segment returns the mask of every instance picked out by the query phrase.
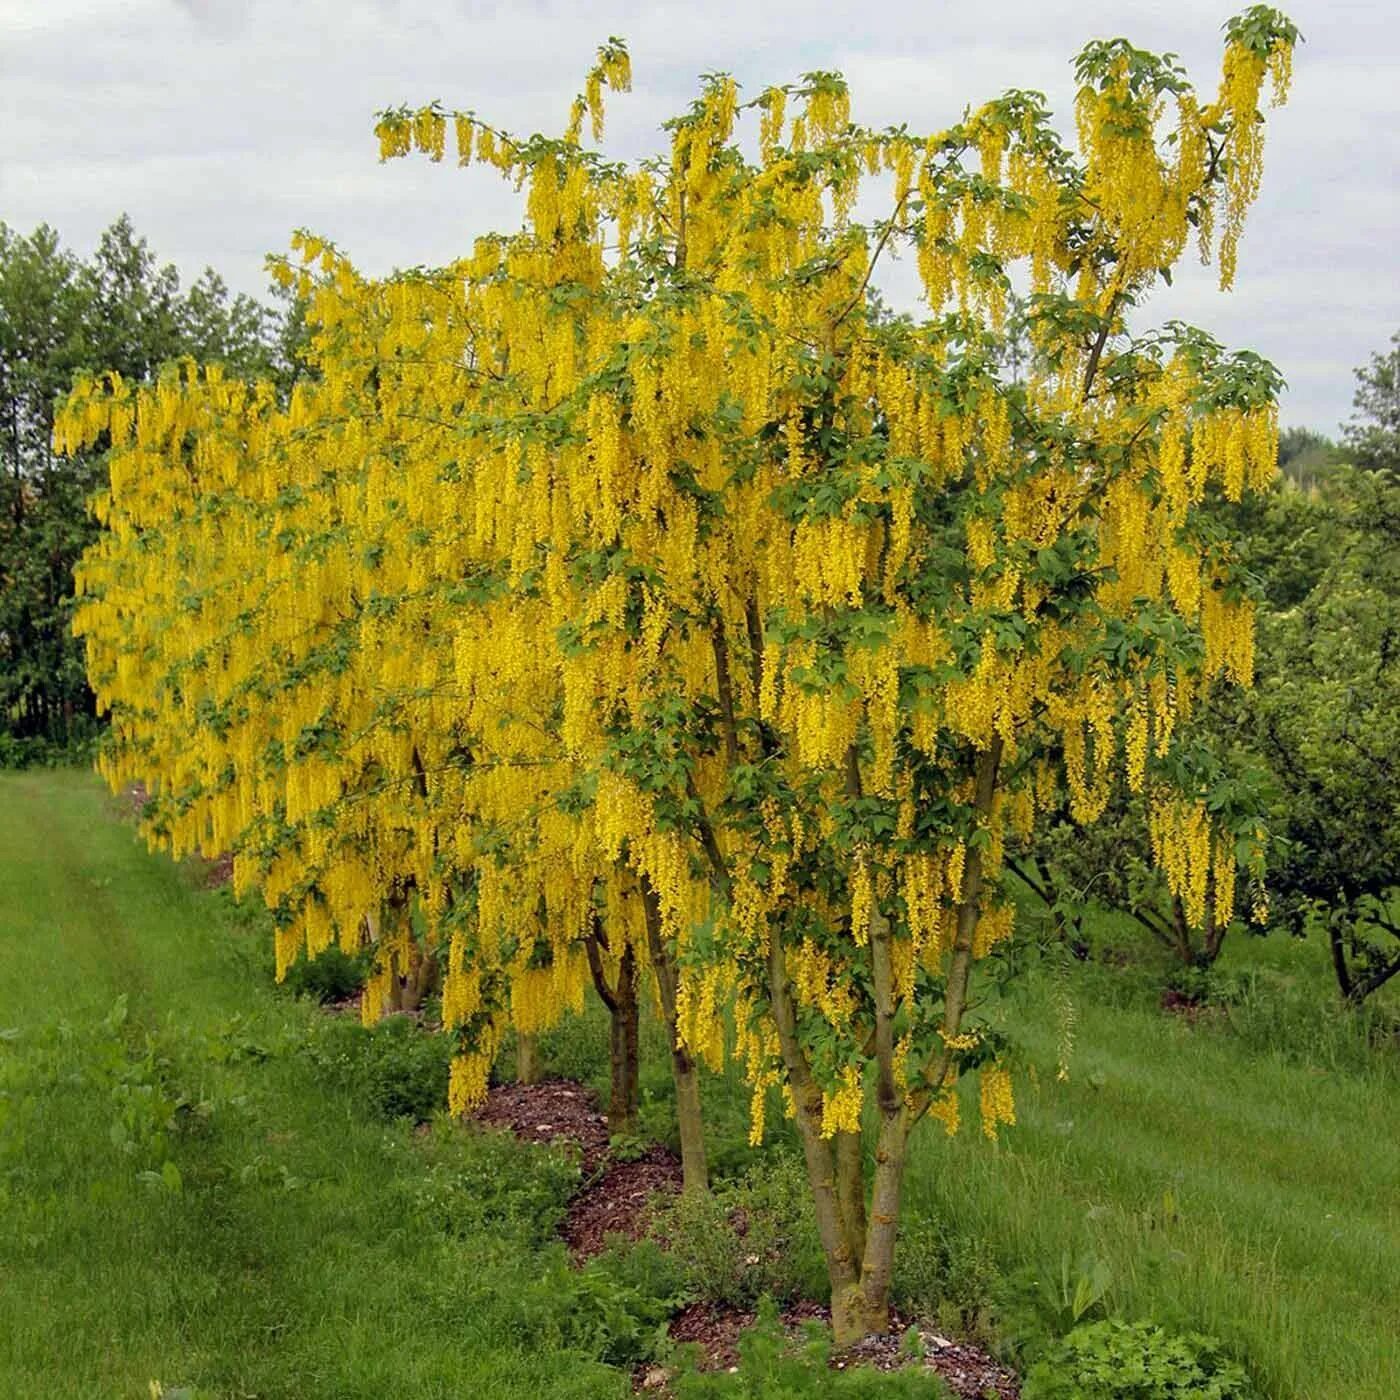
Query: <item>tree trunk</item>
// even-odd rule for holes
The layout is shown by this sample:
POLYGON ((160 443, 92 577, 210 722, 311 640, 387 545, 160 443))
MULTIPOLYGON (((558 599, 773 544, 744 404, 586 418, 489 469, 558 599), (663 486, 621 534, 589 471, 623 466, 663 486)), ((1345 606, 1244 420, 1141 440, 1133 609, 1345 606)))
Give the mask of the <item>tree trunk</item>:
POLYGON ((634 950, 629 945, 621 955, 615 995, 616 1007, 610 1015, 610 1095, 608 1113, 610 1136, 632 1137, 637 1130, 640 1101, 639 1080, 639 1010, 634 950))
POLYGON ((1355 1000, 1354 987, 1347 959, 1341 930, 1336 926, 1335 922, 1329 922, 1328 932, 1333 967, 1340 993, 1344 1001, 1352 1004, 1355 1000))
POLYGON ((841 1345, 865 1335, 866 1310, 860 1290, 859 1263, 865 1248, 844 1206, 859 1196, 863 1218, 864 1173, 856 1184, 849 1179, 853 1168, 861 1165, 861 1156, 821 1136, 823 1099, 797 1035, 791 987, 787 977, 780 929, 769 927, 768 977, 770 1000, 794 1107, 830 1286, 834 1333, 841 1345))
POLYGON ((531 1085, 539 1083, 542 1075, 537 1035, 532 1034, 517 1033, 516 1042, 516 1081, 523 1085, 531 1085))
POLYGON ((600 919, 595 912, 590 931, 585 938, 585 949, 596 992, 609 1013, 610 1073, 610 1094, 608 1108, 609 1133, 613 1137, 630 1137, 636 1133, 639 1110, 639 1033, 640 1023, 635 950, 627 943, 619 956, 616 983, 609 983, 601 952, 608 946, 600 919))
POLYGON ((902 1103, 892 1112, 883 1112, 875 1153, 875 1167, 869 1219, 861 1265, 861 1280, 858 1310, 847 1319, 847 1326, 859 1326, 862 1330, 844 1341, 837 1333, 837 1344, 847 1344, 870 1332, 888 1332, 890 1323, 889 1307, 906 1152, 911 1123, 909 1112, 902 1103))
POLYGON ((864 1162, 862 1134, 846 1131, 835 1133, 834 1144, 838 1199, 843 1229, 853 1259, 860 1259, 865 1249, 867 1227, 864 1162))
POLYGON ((678 973, 662 934, 659 898, 648 880, 643 879, 642 892, 650 955, 670 1045, 681 1151, 684 1191, 708 1191, 708 1177, 698 1071, 695 1061, 681 1041, 678 1029, 677 1007, 678 973))

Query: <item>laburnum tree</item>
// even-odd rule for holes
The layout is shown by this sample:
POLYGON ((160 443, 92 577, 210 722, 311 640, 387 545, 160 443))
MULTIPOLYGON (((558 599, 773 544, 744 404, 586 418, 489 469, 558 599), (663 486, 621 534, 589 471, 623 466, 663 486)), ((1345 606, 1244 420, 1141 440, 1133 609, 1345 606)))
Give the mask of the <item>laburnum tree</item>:
MULTIPOLYGON (((1218 825, 1181 733, 1211 685, 1251 680, 1253 605, 1232 548, 1203 503, 1264 487, 1275 473, 1277 372, 1181 323, 1134 335, 1127 316, 1197 240, 1228 286, 1262 167, 1262 86, 1284 96, 1296 31, 1278 12, 1258 6, 1228 24, 1220 94, 1203 103, 1178 65, 1117 40, 1089 45, 1078 59, 1077 150, 1064 145, 1039 95, 1012 91, 933 135, 855 125, 841 78, 821 72, 743 103, 731 78, 711 76, 656 157, 625 166, 583 145, 585 119, 599 139, 603 89, 627 86, 625 50, 606 46, 560 137, 515 138, 468 112, 403 108, 380 115, 381 153, 489 163, 525 189, 525 222, 445 272, 377 287, 389 322, 365 334, 359 309, 317 335, 333 361, 340 336, 364 336, 354 374, 327 365, 267 444, 235 413, 192 435, 176 411, 154 455, 197 478, 202 444, 224 442, 228 470, 256 481, 244 569, 277 580, 286 613, 271 634, 247 611, 244 681, 281 676, 249 714, 236 769, 261 774, 251 829, 268 831, 263 888, 317 886, 287 918, 283 958, 405 889, 399 941, 419 922, 445 931, 444 1019, 459 1038, 453 1106, 479 1098, 516 986, 589 950, 644 949, 673 1035, 687 1177, 704 1172, 693 1064, 738 1054, 753 1086, 755 1133, 777 1088, 803 1142, 841 1343, 886 1326, 901 1181, 911 1131, 926 1114, 957 1125, 960 1078, 977 1075, 984 1129, 1014 1120, 1005 1042, 977 1013, 978 974, 1013 923, 1000 880, 1007 837, 1065 801, 1075 822, 1095 822, 1120 784, 1145 797, 1155 857, 1192 923, 1233 906, 1240 863, 1257 882, 1263 852, 1218 825), (921 316, 887 314, 873 288, 882 257, 909 251, 927 304, 921 316), (388 791, 403 813, 373 837, 343 814, 377 808, 388 791), (1007 303, 1023 290, 1029 356, 1008 354, 1007 303), (345 615, 348 714, 327 653, 345 615), (321 437, 338 443, 302 478, 290 466, 321 437), (863 188, 888 209, 874 224, 853 217, 863 188), (263 672, 256 654, 272 640, 283 654, 263 672)), ((119 685, 134 750, 193 740, 205 753, 187 829, 196 840, 232 746, 218 733, 236 711, 163 717, 145 687, 119 685)), ((161 527, 154 512, 93 563, 89 645, 118 677, 143 587, 114 608, 111 582, 161 527)), ((75 436, 109 426, 119 395, 96 383, 71 405, 75 436)), ((153 567, 199 580, 198 530, 183 557, 153 567)))

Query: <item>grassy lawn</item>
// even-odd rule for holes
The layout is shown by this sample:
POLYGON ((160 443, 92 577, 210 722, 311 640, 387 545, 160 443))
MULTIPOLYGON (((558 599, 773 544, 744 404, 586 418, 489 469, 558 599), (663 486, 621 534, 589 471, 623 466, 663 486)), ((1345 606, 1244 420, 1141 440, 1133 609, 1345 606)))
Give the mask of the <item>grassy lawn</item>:
POLYGON ((454 1132, 422 1137, 367 1115, 350 1090, 319 1082, 312 1062, 297 1051, 313 1012, 267 989, 260 946, 218 900, 165 860, 148 856, 87 774, 31 773, 0 778, 0 1137, 0 1396, 149 1397, 150 1382, 224 1400, 325 1397, 624 1396, 629 1379, 576 1344, 566 1291, 546 1286, 564 1268, 561 1249, 547 1242, 572 1180, 560 1167, 545 1175, 525 1149, 454 1132), (168 1106, 181 1104, 172 1131, 157 1130, 168 1106))
MULTIPOLYGON (((304 1049, 323 1015, 270 990, 261 931, 187 873, 144 851, 93 779, 81 773, 0 774, 0 1396, 147 1397, 151 1380, 221 1400, 257 1397, 626 1396, 630 1386, 550 1238, 573 1179, 562 1161, 445 1126, 420 1134, 368 1111, 363 1094, 304 1049)), ((1037 973, 1016 1004, 1026 1064, 1018 1079, 1019 1126, 994 1147, 971 1126, 949 1141, 936 1123, 922 1127, 909 1173, 907 1274, 933 1227, 951 1247, 965 1301, 993 1344, 1012 1351, 1026 1330, 1067 1326, 1075 1284, 1097 1277, 1103 1308, 1215 1334, 1246 1358, 1269 1395, 1312 1400, 1391 1400, 1400 1395, 1400 1099, 1395 1048, 1367 1052, 1330 1018, 1321 950, 1270 939, 1229 949, 1225 964, 1249 986, 1228 1017, 1194 1026, 1157 1010, 1142 978, 1076 963, 1062 979, 1037 973), (1054 1079, 1069 1004, 1075 1046, 1067 1083, 1054 1079)), ((707 1084, 714 1158, 721 1171, 742 1165, 745 1091, 732 1075, 707 1084)), ((545 1043, 558 1070, 601 1075, 601 1026, 591 1017, 545 1043)), ((647 1122, 667 1131, 665 1052, 650 1032, 647 1122)))

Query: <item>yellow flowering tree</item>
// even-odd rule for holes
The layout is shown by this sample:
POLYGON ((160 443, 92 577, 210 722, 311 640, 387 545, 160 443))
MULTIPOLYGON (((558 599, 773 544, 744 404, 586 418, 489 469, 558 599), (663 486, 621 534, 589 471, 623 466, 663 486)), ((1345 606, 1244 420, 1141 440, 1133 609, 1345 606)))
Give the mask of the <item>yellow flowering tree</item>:
MULTIPOLYGON (((1209 492, 1235 498, 1270 481, 1275 465, 1277 373, 1181 323, 1134 335, 1128 315, 1196 239, 1230 285, 1245 214, 1259 187, 1263 85, 1284 97, 1296 30, 1262 5, 1229 22, 1219 96, 1202 103, 1177 64, 1113 40, 1080 54, 1076 149, 1062 143, 1038 94, 1012 91, 933 135, 855 125, 841 78, 821 72, 743 103, 729 77, 711 76, 653 159, 620 165, 583 144, 584 119, 600 137, 603 89, 627 86, 626 52, 604 48, 560 137, 515 138, 468 112, 400 108, 380 115, 381 153, 491 164, 526 191, 523 227, 485 240, 446 277, 394 282, 362 374, 326 373, 309 421, 292 404, 260 502, 260 548, 288 556, 260 567, 296 590, 314 525, 284 534, 281 513, 347 491, 325 526, 348 570, 354 681, 374 756, 307 789, 316 812, 340 813, 358 791, 409 793, 363 830, 326 817, 345 843, 290 848, 334 885, 338 860, 376 851, 372 885, 399 890, 412 875, 415 907, 450 930, 443 1013, 461 1039, 453 1106, 480 1095, 511 994, 547 968, 556 1002, 582 985, 578 957, 620 977, 622 944, 650 961, 672 1045, 687 1179, 704 1180, 694 1064, 738 1054, 754 1088, 754 1132, 776 1087, 802 1138, 829 1275, 837 1341, 885 1327, 903 1168, 911 1131, 925 1114, 956 1126, 960 1077, 977 1073, 984 1130, 1015 1120, 1003 1042, 973 1011, 978 974, 1012 930, 1000 877, 1008 830, 1026 831, 1063 789, 1075 822, 1096 821, 1119 783, 1147 798, 1156 856, 1192 918, 1233 885, 1239 849, 1218 838, 1179 724, 1211 684, 1250 682, 1253 609, 1231 547, 1200 509, 1209 492), (917 265, 926 304, 920 315, 890 316, 872 291, 881 260, 902 249, 917 265), (340 444, 293 503, 273 489, 308 435, 340 444), (1026 295, 1029 356, 1010 354, 1006 307, 1013 291, 1026 295), (874 224, 854 218, 863 186, 887 202, 874 224)), ((305 623, 335 629, 340 582, 308 570, 305 623)), ((198 571, 197 551, 160 566, 198 571)), ((283 823, 291 787, 264 819, 283 823)))
POLYGON ((997 1038, 968 1016, 974 968, 1012 927, 999 879, 1007 825, 1027 826, 1063 785, 1076 821, 1094 821, 1119 781, 1150 796, 1154 848, 1192 918, 1235 879, 1235 846, 1212 838, 1209 813, 1173 738, 1204 686, 1250 680, 1252 609, 1227 541, 1213 537, 1197 509, 1209 490, 1237 498, 1274 474, 1277 374, 1182 324, 1134 337, 1126 315, 1184 253, 1193 228, 1230 285, 1244 215, 1259 186, 1262 84, 1284 96, 1295 30, 1262 6, 1230 22, 1220 96, 1201 104, 1178 65, 1114 40, 1080 55, 1077 153, 1061 144, 1037 95, 1011 92, 943 133, 873 132, 850 122, 845 85, 828 73, 759 95, 756 157, 734 135, 742 108, 733 81, 716 76, 670 129, 669 150, 633 169, 605 162, 578 143, 586 93, 563 139, 517 142, 465 113, 399 110, 381 116, 382 153, 443 155, 451 125, 462 162, 485 156, 528 189, 524 255, 505 272, 522 300, 546 299, 543 322, 512 350, 507 372, 534 386, 534 412, 495 419, 476 488, 495 500, 497 554, 529 562, 513 587, 541 616, 563 699, 560 738, 577 764, 603 852, 636 873, 659 949, 674 949, 678 1038, 702 1059, 724 1053, 722 1007, 731 1007, 759 1118, 766 1088, 781 1084, 804 1143, 830 1275, 838 1339, 884 1325, 907 1135, 926 1112, 955 1122, 957 1077, 979 1068, 985 1128, 1014 1116, 997 1038), (883 316, 869 291, 878 259, 898 246, 912 251, 929 305, 924 319, 883 316), (1017 278, 1029 293, 1030 363, 1009 369, 1003 317, 1017 278), (862 180, 886 182, 889 214, 872 226, 851 217, 862 180), (860 1133, 867 1108, 877 1125, 873 1182, 863 1172, 860 1133))
POLYGON ((307 377, 284 404, 270 390, 187 364, 171 369, 156 388, 134 392, 113 375, 77 387, 60 422, 61 446, 103 441, 110 449, 109 489, 98 505, 108 529, 84 562, 78 630, 87 636, 90 674, 113 723, 101 766, 114 786, 140 780, 153 794, 143 821, 150 840, 174 852, 234 853, 235 890, 257 886, 276 916, 278 977, 303 950, 314 957, 336 937, 349 950, 371 942, 376 956, 361 1007, 366 1021, 416 1006, 443 969, 443 1023, 461 1042, 452 1072, 452 1106, 460 1110, 481 1097, 497 1046, 510 1026, 527 1039, 579 1007, 590 975, 613 1015, 611 1126, 630 1133, 637 1113, 638 981, 649 960, 639 897, 620 872, 596 874, 568 816, 552 804, 571 779, 550 733, 557 702, 529 637, 509 638, 519 619, 496 605, 491 561, 472 549, 479 522, 460 477, 460 418, 492 378, 470 362, 492 318, 490 285, 473 282, 469 320, 450 314, 470 277, 462 268, 368 284, 326 243, 305 235, 274 271, 307 298, 313 335, 307 377))

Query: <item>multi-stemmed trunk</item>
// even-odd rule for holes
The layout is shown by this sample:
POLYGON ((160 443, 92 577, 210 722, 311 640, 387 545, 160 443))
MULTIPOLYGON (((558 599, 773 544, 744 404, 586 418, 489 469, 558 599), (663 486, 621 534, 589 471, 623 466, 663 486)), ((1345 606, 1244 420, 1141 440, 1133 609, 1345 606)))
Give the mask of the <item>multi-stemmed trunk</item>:
POLYGON ((868 1207, 863 1143, 860 1133, 844 1131, 827 1138, 822 1134, 823 1096, 797 1035, 796 1014, 779 935, 775 931, 770 944, 769 977, 780 1041, 788 1074, 831 1291, 832 1327, 837 1345, 849 1345, 867 1334, 888 1331, 890 1285, 906 1148, 913 1117, 901 1094, 881 1102, 868 1207))
MULTIPOLYGON (((925 1067, 922 1085, 911 1095, 900 1089, 895 1076, 895 1020, 899 1007, 895 993, 893 936, 888 916, 878 907, 872 910, 868 942, 874 1021, 871 1037, 876 1072, 875 1099, 877 1111, 873 1161, 868 1189, 861 1135, 852 1131, 823 1136, 823 1094, 799 1035, 798 1011, 787 969, 781 927, 769 929, 768 989, 805 1158, 830 1285, 833 1335, 838 1346, 849 1346, 868 1334, 888 1331, 898 1217, 910 1133, 934 1096, 942 1090, 954 1068, 951 1045, 959 1034, 966 1006, 983 885, 981 846, 972 843, 968 852, 947 973, 941 1029, 943 1046, 925 1067)), ((999 740, 979 757, 974 807, 980 819, 990 814, 1001 752, 999 740)))

